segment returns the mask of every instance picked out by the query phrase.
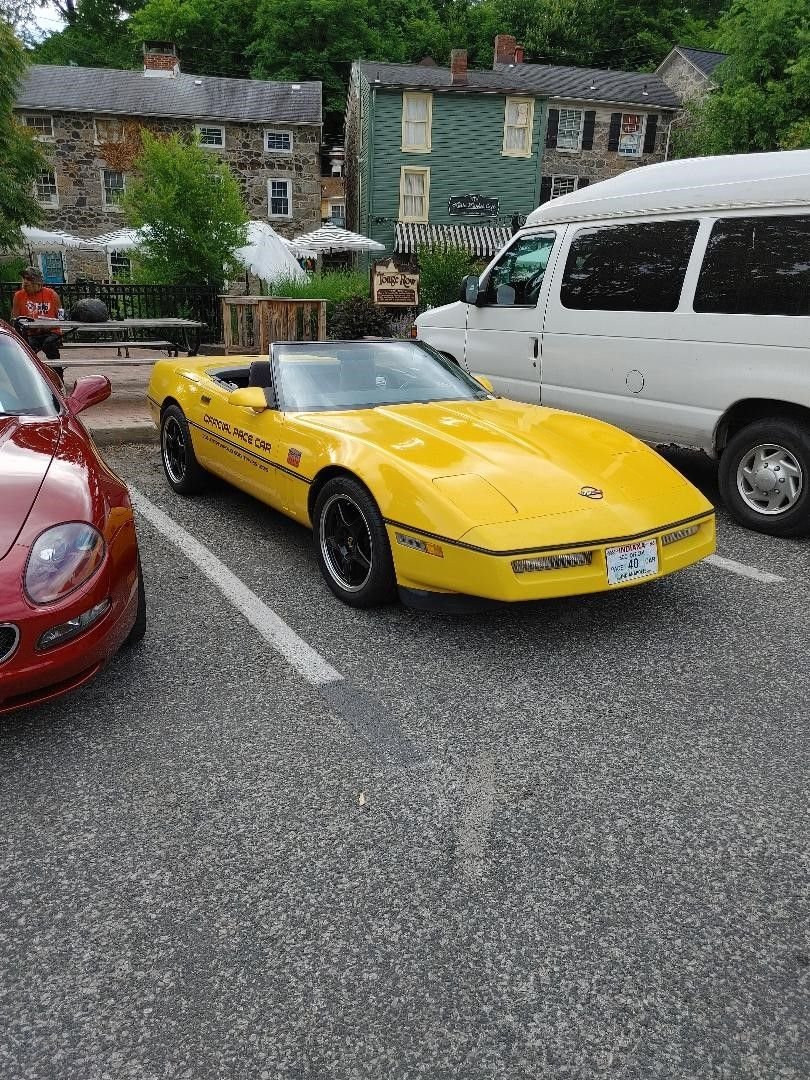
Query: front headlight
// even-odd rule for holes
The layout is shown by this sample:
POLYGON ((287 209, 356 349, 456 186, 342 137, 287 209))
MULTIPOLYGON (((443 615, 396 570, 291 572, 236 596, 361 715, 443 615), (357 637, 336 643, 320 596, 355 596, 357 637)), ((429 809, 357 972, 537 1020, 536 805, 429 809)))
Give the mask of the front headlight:
POLYGON ((41 534, 31 548, 24 576, 24 585, 27 596, 34 604, 47 604, 56 602, 84 584, 96 571, 102 562, 104 554, 104 541, 99 531, 90 524, 78 522, 69 522, 50 528, 41 534))

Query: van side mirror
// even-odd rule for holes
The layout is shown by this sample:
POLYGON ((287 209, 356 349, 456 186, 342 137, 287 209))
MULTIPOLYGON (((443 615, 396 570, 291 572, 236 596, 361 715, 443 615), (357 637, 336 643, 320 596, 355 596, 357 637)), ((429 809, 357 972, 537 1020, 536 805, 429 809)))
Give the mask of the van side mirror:
POLYGON ((462 302, 474 305, 478 303, 480 292, 480 284, 478 276, 473 274, 465 277, 461 283, 460 298, 462 302))

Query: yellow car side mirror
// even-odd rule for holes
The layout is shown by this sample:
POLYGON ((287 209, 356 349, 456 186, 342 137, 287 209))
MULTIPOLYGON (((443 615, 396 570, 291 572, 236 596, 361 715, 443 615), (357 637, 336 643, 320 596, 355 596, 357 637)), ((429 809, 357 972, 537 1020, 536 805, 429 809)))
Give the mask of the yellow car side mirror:
POLYGON ((495 392, 493 384, 488 377, 480 374, 473 374, 473 378, 489 392, 494 394, 495 392))
POLYGON ((230 393, 228 397, 228 404, 235 407, 249 409, 257 411, 266 410, 268 406, 266 395, 263 387, 256 386, 239 389, 230 393))

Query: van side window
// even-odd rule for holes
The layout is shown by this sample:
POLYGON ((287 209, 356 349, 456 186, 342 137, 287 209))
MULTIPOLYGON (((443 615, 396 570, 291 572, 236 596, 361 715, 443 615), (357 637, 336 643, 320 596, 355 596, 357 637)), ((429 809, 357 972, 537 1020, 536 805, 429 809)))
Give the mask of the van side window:
POLYGON ((536 306, 549 257, 555 241, 555 234, 536 234, 521 237, 506 251, 490 272, 485 287, 483 304, 489 306, 536 306))
POLYGON ((698 229, 698 222, 679 220, 621 225, 582 230, 575 237, 571 245, 561 286, 561 303, 567 308, 618 311, 673 311, 677 308, 689 258, 698 229))
POLYGON ((712 228, 696 290, 693 309, 697 312, 801 316, 810 316, 810 216, 791 215, 725 219, 716 221, 712 228))

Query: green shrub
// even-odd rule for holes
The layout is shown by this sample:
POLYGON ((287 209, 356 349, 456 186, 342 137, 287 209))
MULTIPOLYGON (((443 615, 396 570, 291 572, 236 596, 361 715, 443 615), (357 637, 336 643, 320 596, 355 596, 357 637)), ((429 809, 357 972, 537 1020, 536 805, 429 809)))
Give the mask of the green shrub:
POLYGON ((0 261, 0 282, 10 282, 19 283, 22 271, 28 265, 25 259, 20 257, 18 258, 11 258, 0 261))
POLYGON ((391 331, 389 318, 381 309, 377 307, 367 297, 355 297, 337 302, 334 306, 331 316, 327 316, 328 336, 334 339, 347 340, 362 338, 366 336, 383 337, 390 336, 391 331))
POLYGON ((467 275, 480 273, 484 266, 469 253, 462 249, 452 247, 444 251, 436 249, 420 248, 418 255, 421 276, 420 283, 420 299, 422 308, 436 307, 453 302, 459 299, 461 280, 467 275))
POLYGON ((278 279, 269 284, 268 291, 270 295, 293 298, 318 298, 327 300, 329 306, 338 302, 359 297, 368 298, 370 291, 369 276, 367 272, 351 270, 336 270, 312 274, 308 281, 303 282, 286 279, 278 279))

